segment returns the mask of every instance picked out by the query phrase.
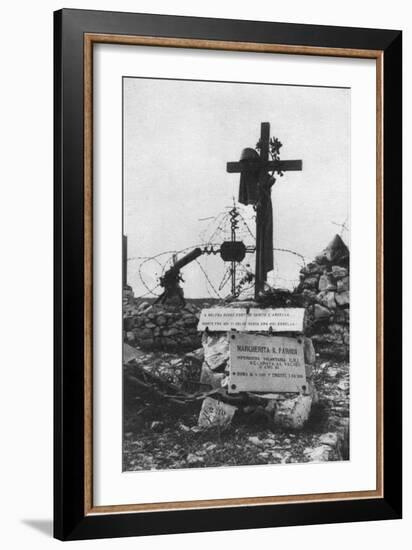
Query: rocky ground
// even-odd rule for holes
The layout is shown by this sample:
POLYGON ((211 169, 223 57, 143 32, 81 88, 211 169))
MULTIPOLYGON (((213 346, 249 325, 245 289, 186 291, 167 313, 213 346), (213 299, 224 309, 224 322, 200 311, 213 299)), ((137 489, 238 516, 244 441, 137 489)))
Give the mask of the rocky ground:
MULTIPOLYGON (((318 462, 349 459, 348 441, 349 429, 349 364, 343 361, 337 362, 318 358, 314 367, 314 381, 319 394, 319 402, 312 407, 311 417, 302 431, 287 431, 270 428, 265 417, 237 412, 230 427, 222 433, 218 428, 202 430, 197 425, 201 401, 183 405, 150 399, 145 392, 125 384, 125 409, 123 469, 127 471, 136 470, 149 470, 286 463, 318 462)), ((179 383, 179 378, 185 377, 189 380, 196 380, 196 356, 190 355, 183 360, 181 356, 162 352, 138 352, 135 360, 138 365, 169 379, 173 383, 179 383)), ((124 368, 133 375, 133 362, 124 368)))

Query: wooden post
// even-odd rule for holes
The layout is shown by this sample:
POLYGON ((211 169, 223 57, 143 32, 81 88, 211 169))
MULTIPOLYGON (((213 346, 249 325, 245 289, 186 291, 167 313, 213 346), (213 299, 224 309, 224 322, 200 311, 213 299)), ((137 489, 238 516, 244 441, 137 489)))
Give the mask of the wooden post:
POLYGON ((122 247, 122 279, 123 287, 127 286, 127 236, 123 234, 122 247))
MULTIPOLYGON (((255 273, 255 299, 258 299, 260 293, 264 288, 264 284, 266 279, 266 275, 262 270, 262 256, 263 252, 258 245, 261 241, 261 235, 263 223, 262 214, 262 210, 258 204, 256 212, 256 250, 255 273)), ((266 122, 261 123, 261 134, 259 143, 260 149, 260 153, 261 163, 267 163, 269 155, 269 147, 270 125, 267 121, 266 122)))

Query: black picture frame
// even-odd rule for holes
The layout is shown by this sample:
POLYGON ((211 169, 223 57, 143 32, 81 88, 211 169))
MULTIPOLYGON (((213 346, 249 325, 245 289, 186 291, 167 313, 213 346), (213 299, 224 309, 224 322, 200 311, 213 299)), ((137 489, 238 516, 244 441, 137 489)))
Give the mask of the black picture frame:
POLYGON ((54 13, 54 139, 54 305, 55 332, 54 343, 54 537, 66 540, 225 530, 390 519, 400 518, 402 513, 402 387, 401 358, 402 218, 402 31, 295 24, 64 9, 54 13), (346 499, 324 502, 305 502, 148 512, 90 514, 85 512, 85 466, 84 311, 85 305, 84 278, 84 38, 86 33, 94 33, 290 45, 326 48, 344 48, 381 51, 383 56, 383 178, 384 214, 383 237, 384 256, 383 273, 384 342, 383 365, 383 494, 382 498, 346 499))

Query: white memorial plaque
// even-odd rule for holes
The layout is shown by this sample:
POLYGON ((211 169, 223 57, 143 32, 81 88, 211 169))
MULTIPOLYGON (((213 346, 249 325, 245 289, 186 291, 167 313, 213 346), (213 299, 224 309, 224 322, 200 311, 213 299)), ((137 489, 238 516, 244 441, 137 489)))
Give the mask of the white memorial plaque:
POLYGON ((237 393, 241 391, 260 392, 302 392, 306 384, 303 339, 279 336, 240 334, 232 331, 229 335, 230 360, 229 393, 237 393))
POLYGON ((206 309, 202 309, 198 327, 199 332, 207 329, 210 331, 228 331, 232 329, 241 330, 245 330, 247 310, 243 308, 210 308, 206 309))
POLYGON ((246 331, 267 331, 271 328, 273 332, 303 332, 303 327, 305 308, 265 308, 267 309, 252 308, 247 316, 246 327, 246 331))
POLYGON ((274 332, 303 332, 304 315, 305 311, 304 308, 251 308, 248 310, 245 308, 208 308, 202 310, 198 327, 199 332, 207 329, 211 331, 228 331, 232 329, 245 332, 249 332, 253 331, 260 332, 272 330, 274 332))

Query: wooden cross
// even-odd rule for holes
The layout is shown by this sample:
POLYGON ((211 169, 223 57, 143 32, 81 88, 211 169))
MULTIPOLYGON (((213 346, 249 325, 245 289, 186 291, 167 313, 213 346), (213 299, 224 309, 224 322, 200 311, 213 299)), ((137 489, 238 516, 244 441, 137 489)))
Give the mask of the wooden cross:
MULTIPOLYGON (((256 173, 257 177, 256 224, 256 257, 255 280, 255 298, 258 299, 267 278, 267 265, 271 263, 267 256, 269 252, 265 246, 265 235, 268 230, 272 231, 272 210, 270 194, 270 189, 265 193, 262 191, 263 185, 260 184, 265 176, 267 180, 269 172, 302 171, 302 160, 269 160, 270 136, 270 123, 266 122, 261 122, 261 133, 259 142, 260 154, 253 159, 227 163, 227 173, 256 173), (268 208, 270 208, 270 228, 268 224, 268 208)), ((273 264, 273 244, 271 245, 272 262, 273 264)), ((273 243, 273 235, 271 235, 271 242, 273 243)))

